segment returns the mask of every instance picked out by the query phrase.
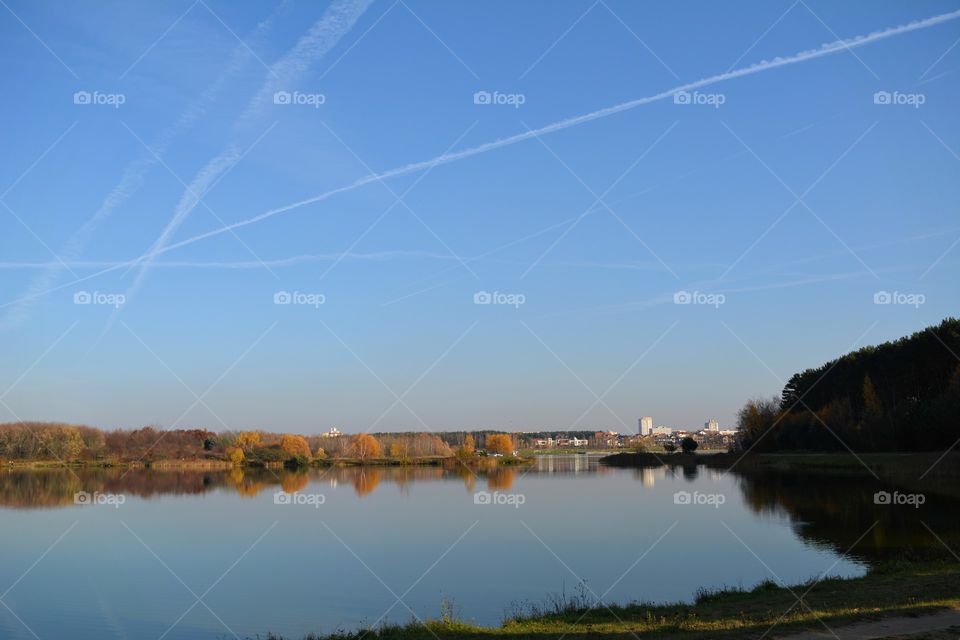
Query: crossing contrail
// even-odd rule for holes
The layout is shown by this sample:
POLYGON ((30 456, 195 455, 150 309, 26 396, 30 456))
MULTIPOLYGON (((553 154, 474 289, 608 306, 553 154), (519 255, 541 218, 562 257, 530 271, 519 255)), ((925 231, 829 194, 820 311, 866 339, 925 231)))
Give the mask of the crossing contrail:
POLYGON ((383 180, 418 172, 440 164, 445 164, 468 158, 537 137, 566 129, 669 98, 676 94, 695 90, 738 78, 789 65, 801 63, 907 33, 928 28, 960 18, 960 10, 951 12, 843 40, 839 40, 786 57, 779 57, 674 87, 653 95, 640 98, 547 125, 459 151, 441 155, 430 160, 412 163, 381 173, 368 175, 349 184, 300 201, 269 210, 260 214, 183 240, 166 248, 170 250, 250 225, 283 213, 325 200, 335 195, 346 192, 383 180))
MULTIPOLYGON (((330 5, 324 13, 284 56, 271 66, 263 83, 235 124, 236 129, 241 129, 249 125, 263 107, 271 101, 276 91, 287 87, 315 62, 332 49, 350 30, 374 0, 339 0, 330 5)), ((238 145, 231 145, 228 149, 209 161, 185 189, 171 219, 150 248, 144 260, 139 262, 139 269, 126 294, 128 300, 138 290, 155 258, 166 250, 170 239, 176 231, 200 202, 203 195, 227 171, 243 157, 238 145)))
MULTIPOLYGON (((70 238, 58 254, 62 261, 53 262, 41 273, 35 276, 28 285, 27 292, 0 320, 0 332, 14 326, 27 319, 32 300, 45 293, 60 276, 65 264, 77 258, 96 230, 119 207, 140 189, 147 175, 161 160, 175 140, 184 133, 202 116, 206 114, 230 79, 242 70, 252 56, 248 44, 238 44, 234 49, 227 64, 221 73, 185 111, 154 140, 150 150, 143 153, 141 157, 127 164, 118 182, 105 197, 96 211, 70 238)), ((268 32, 277 16, 287 9, 288 2, 284 1, 280 8, 255 27, 245 40, 258 39, 268 32)))
MULTIPOLYGON (((847 39, 842 39, 788 56, 766 60, 741 68, 677 86, 647 97, 643 97, 577 116, 466 149, 441 155, 430 160, 412 163, 384 172, 363 177, 347 185, 308 198, 266 211, 255 216, 196 235, 166 246, 154 254, 147 254, 42 292, 33 292, 28 298, 44 295, 129 265, 135 265, 164 253, 259 222, 264 220, 382 180, 418 172, 437 165, 450 163, 475 156, 533 138, 576 126, 669 98, 680 92, 691 91, 770 70, 836 54, 893 37, 937 26, 960 18, 960 9, 847 39)), ((16 304, 25 298, 2 304, 0 308, 16 304)))

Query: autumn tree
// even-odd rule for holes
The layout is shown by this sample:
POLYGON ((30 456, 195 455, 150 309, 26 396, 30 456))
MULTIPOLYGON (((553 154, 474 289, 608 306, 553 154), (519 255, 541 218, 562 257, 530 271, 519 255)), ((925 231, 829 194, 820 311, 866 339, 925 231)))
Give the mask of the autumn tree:
POLYGON ((303 436, 289 434, 285 434, 281 437, 280 446, 284 453, 288 455, 290 459, 295 459, 299 461, 306 461, 310 459, 311 453, 309 445, 303 436))
POLYGON ((503 455, 512 455, 514 451, 513 438, 508 434, 492 434, 487 436, 486 441, 486 447, 488 451, 503 455))
POLYGON ((390 445, 390 456, 405 464, 410 462, 410 445, 405 441, 398 441, 390 445))
POLYGON ((262 444, 262 435, 260 432, 252 431, 247 432, 242 432, 237 436, 236 445, 245 451, 250 451, 262 444))
POLYGON ((380 444, 374 436, 367 434, 359 434, 352 439, 350 450, 351 455, 361 461, 364 461, 382 456, 382 449, 380 444))
MULTIPOLYGON (((775 398, 767 399, 750 399, 744 407, 739 410, 737 420, 739 444, 745 449, 751 449, 766 436, 768 432, 777 424, 777 418, 779 414, 779 400, 775 398)), ((770 446, 774 442, 769 442, 765 445, 770 446)))
POLYGON ((457 456, 462 459, 474 457, 476 448, 474 438, 471 434, 467 434, 464 439, 463 444, 457 449, 457 456))
POLYGON ((227 460, 234 466, 239 466, 245 459, 245 455, 243 451, 240 447, 228 447, 225 452, 227 460))

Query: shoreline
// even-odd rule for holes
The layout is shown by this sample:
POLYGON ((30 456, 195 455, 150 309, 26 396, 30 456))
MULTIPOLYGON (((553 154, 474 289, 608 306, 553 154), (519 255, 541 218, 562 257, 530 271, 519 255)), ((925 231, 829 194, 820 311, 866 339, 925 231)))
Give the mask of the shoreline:
MULTIPOLYGON (((579 639, 604 637, 641 640, 667 637, 686 640, 728 639, 733 640, 761 637, 777 638, 805 632, 824 632, 824 624, 841 632, 845 626, 863 622, 921 620, 924 616, 960 611, 960 564, 952 562, 924 563, 887 562, 872 568, 863 577, 814 579, 798 585, 780 586, 768 581, 749 589, 732 588, 699 592, 693 603, 648 604, 640 602, 595 606, 585 606, 595 598, 586 593, 546 605, 526 604, 526 610, 497 626, 477 626, 446 613, 439 619, 327 634, 307 634, 302 640, 359 640, 363 638, 386 640, 480 640, 484 638, 533 638, 549 636, 579 639), (796 594, 804 594, 802 608, 796 594)), ((268 633, 267 640, 298 640, 268 633)), ((942 616, 946 628, 954 616, 942 616)))
POLYGON ((600 459, 600 464, 620 468, 648 468, 666 465, 671 467, 704 465, 709 468, 747 473, 779 472, 874 478, 883 483, 914 491, 960 498, 960 451, 949 452, 931 451, 927 452, 893 452, 854 454, 843 452, 802 452, 737 454, 725 453, 706 454, 692 453, 655 454, 651 453, 620 453, 600 459))
POLYGON ((0 460, 0 470, 9 469, 25 470, 30 469, 107 469, 210 470, 252 469, 265 468, 280 469, 284 468, 297 469, 332 467, 385 467, 438 466, 462 464, 468 466, 519 466, 533 463, 535 459, 524 457, 503 457, 481 456, 465 459, 454 456, 443 457, 436 456, 402 460, 387 458, 380 458, 365 460, 354 458, 340 458, 313 460, 305 463, 269 462, 248 461, 238 464, 225 460, 212 458, 208 459, 133 461, 82 460, 74 461, 39 460, 0 460))

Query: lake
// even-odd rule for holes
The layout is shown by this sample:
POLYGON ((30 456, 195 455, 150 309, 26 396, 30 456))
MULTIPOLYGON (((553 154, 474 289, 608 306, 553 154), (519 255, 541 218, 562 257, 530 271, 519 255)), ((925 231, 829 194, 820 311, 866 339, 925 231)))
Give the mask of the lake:
POLYGON ((927 495, 922 506, 874 504, 874 492, 887 489, 871 479, 724 472, 703 468, 618 469, 601 466, 593 455, 540 457, 534 465, 483 470, 432 467, 312 469, 302 473, 283 471, 54 470, 0 471, 0 637, 54 639, 160 638, 199 639, 246 637, 273 632, 292 637, 377 623, 439 616, 443 600, 465 619, 492 626, 523 603, 582 593, 608 602, 693 600, 699 588, 754 585, 766 579, 795 583, 827 573, 838 576, 860 576, 873 559, 938 544, 928 531, 959 532, 957 501, 927 495))

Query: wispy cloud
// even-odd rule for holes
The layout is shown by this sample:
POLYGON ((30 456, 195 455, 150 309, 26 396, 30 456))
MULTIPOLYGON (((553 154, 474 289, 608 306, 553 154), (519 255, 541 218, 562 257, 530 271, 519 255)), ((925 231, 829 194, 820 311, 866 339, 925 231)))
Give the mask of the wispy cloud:
MULTIPOLYGON (((125 167, 119 181, 106 196, 94 214, 73 234, 59 254, 68 263, 76 259, 81 253, 99 226, 141 188, 149 172, 158 164, 174 142, 208 112, 228 82, 253 59, 248 45, 239 45, 234 48, 224 69, 186 110, 180 114, 176 121, 161 132, 148 150, 125 167)), ((0 321, 0 332, 18 325, 27 319, 34 302, 56 282, 64 269, 64 264, 52 263, 40 274, 36 275, 16 304, 11 306, 0 321)), ((260 39, 268 32, 276 18, 287 7, 285 2, 279 9, 257 25, 246 39, 252 42, 260 39)))

